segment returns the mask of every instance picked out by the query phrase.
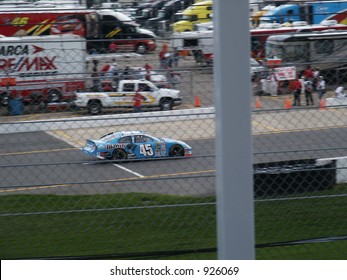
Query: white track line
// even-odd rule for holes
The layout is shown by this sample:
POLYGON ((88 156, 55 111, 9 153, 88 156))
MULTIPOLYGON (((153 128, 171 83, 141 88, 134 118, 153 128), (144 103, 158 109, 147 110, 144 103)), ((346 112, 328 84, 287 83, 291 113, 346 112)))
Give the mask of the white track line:
POLYGON ((144 176, 127 168, 124 167, 118 164, 112 164, 115 166, 121 169, 134 175, 140 177, 144 177, 144 176))

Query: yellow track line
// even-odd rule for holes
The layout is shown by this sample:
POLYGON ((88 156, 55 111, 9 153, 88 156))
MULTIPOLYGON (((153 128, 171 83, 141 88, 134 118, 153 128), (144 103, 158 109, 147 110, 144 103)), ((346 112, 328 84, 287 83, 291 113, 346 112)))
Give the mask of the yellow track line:
MULTIPOLYGON (((35 186, 31 187, 16 189, 0 190, 0 193, 14 192, 27 191, 31 191, 41 189, 49 189, 61 187, 68 187, 79 186, 79 184, 59 184, 55 185, 34 187, 35 186)), ((170 177, 186 175, 200 174, 207 173, 212 173, 216 171, 214 168, 210 170, 196 171, 167 174, 162 174, 145 176, 140 179, 144 179, 149 179, 165 177, 170 177)), ((128 181, 137 180, 140 178, 137 177, 128 177, 130 178, 113 179, 104 181, 102 182, 107 182, 112 183, 128 181)))

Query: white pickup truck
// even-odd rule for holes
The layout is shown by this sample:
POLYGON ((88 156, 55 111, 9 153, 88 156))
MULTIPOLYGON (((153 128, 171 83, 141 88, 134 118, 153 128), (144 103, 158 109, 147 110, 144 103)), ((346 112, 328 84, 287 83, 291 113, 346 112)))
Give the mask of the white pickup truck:
POLYGON ((110 92, 76 92, 75 105, 81 108, 87 108, 90 114, 94 115, 102 113, 102 108, 128 108, 133 106, 134 102, 133 97, 138 89, 144 98, 142 105, 143 108, 148 107, 157 107, 163 110, 170 110, 175 106, 182 104, 182 100, 180 97, 180 91, 175 89, 159 88, 150 81, 146 80, 120 80, 115 90, 110 92))

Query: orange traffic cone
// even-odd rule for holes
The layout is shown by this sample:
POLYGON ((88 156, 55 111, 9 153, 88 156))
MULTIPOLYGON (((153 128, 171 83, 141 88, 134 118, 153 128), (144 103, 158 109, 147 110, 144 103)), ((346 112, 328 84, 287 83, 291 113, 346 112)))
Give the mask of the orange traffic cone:
POLYGON ((320 105, 319 109, 321 110, 325 110, 326 108, 326 101, 324 97, 323 96, 320 100, 320 105))
POLYGON ((260 97, 256 97, 255 106, 256 109, 260 109, 261 108, 261 104, 260 97))
POLYGON ((291 102, 289 96, 288 96, 285 102, 285 104, 284 108, 286 109, 290 109, 291 107, 291 102))
POLYGON ((200 97, 198 96, 196 96, 195 101, 195 107, 200 107, 201 106, 200 97))

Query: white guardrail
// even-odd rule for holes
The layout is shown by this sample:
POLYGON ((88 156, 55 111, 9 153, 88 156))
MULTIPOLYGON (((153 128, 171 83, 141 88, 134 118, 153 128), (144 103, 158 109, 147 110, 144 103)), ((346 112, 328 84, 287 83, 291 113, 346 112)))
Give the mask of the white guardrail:
POLYGON ((153 123, 174 121, 185 120, 183 121, 209 119, 214 118, 215 108, 211 107, 209 108, 187 109, 183 110, 161 111, 135 113, 104 115, 79 117, 75 118, 65 118, 31 121, 0 123, 0 134, 22 133, 26 132, 47 131, 73 129, 88 128, 101 127, 113 125, 127 125, 143 123, 153 123))

